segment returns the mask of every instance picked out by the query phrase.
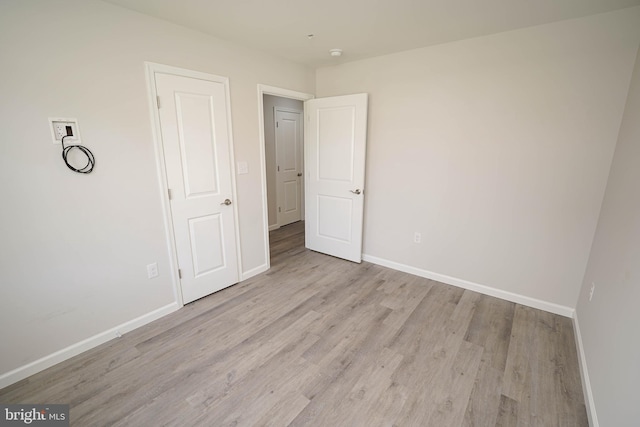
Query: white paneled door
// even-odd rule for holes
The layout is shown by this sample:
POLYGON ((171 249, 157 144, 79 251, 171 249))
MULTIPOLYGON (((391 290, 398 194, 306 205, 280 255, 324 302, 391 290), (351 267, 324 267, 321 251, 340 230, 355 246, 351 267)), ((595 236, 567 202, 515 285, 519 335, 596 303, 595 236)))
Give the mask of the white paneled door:
POLYGON ((366 139, 367 119, 367 94, 352 95, 314 99, 305 102, 305 114, 308 120, 305 137, 306 192, 305 197, 307 218, 305 236, 307 248, 355 262, 361 262, 362 246, 366 139))
POLYGON ((283 226, 302 219, 302 166, 303 162, 302 151, 302 111, 297 111, 280 109, 276 108, 275 112, 276 128, 276 155, 277 169, 276 173, 277 183, 278 225, 283 226))
POLYGON ((155 72, 155 80, 158 99, 162 143, 170 203, 173 230, 178 261, 183 302, 187 303, 239 282, 238 265, 236 247, 236 229, 233 198, 232 163, 227 92, 224 79, 218 82, 155 72))

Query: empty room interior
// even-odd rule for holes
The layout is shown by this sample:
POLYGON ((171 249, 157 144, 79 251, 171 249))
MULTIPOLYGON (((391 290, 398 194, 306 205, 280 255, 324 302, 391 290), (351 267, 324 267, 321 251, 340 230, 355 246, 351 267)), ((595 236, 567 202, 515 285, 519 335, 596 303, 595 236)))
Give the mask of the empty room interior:
POLYGON ((473 426, 637 426, 640 415, 637 386, 640 382, 640 311, 632 305, 640 290, 640 0, 547 0, 532 2, 454 0, 308 1, 90 0, 0 0, 1 111, 0 404, 5 408, 68 405, 70 425, 473 426))

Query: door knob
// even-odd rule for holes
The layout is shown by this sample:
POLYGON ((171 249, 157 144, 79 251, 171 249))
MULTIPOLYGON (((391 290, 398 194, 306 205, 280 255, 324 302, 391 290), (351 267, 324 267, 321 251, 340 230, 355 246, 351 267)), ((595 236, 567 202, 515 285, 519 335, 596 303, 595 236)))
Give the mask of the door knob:
POLYGON ((357 195, 361 194, 361 190, 360 189, 356 189, 355 191, 353 190, 349 190, 353 193, 357 195))
POLYGON ((300 177, 302 176, 302 173, 298 173, 297 176, 300 177))
POLYGON ((225 205, 228 206, 232 204, 232 203, 230 199, 225 199, 223 203, 221 203, 221 205, 225 205))

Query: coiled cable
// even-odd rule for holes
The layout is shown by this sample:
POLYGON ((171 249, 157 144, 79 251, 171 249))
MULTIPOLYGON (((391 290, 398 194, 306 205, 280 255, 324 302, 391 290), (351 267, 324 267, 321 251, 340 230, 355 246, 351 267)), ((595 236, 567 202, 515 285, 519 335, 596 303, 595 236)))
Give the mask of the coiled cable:
POLYGON ((62 150, 62 157, 67 167, 74 172, 86 174, 91 173, 95 165, 95 158, 92 152, 87 148, 81 145, 70 145, 65 147, 64 143, 64 139, 73 135, 66 135, 61 138, 62 150), (74 149, 76 149, 83 153, 87 158, 87 163, 81 168, 76 168, 69 163, 68 158, 69 153, 74 149))

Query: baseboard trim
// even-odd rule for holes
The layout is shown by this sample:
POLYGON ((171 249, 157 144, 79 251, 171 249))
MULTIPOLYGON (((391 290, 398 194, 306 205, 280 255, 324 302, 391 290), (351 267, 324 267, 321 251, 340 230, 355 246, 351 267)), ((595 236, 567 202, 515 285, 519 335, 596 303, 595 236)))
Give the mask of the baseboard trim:
POLYGON ((596 412, 595 404, 589 377, 587 363, 582 340, 578 319, 577 312, 573 315, 573 322, 574 332, 578 354, 578 358, 583 388, 583 392, 587 411, 589 426, 594 427, 599 427, 599 424, 596 412))
POLYGON ((124 334, 158 319, 179 309, 180 305, 176 302, 174 302, 100 333, 32 362, 8 372, 0 375, 0 389, 6 387, 32 375, 79 354, 113 339, 119 335, 124 334))
POLYGON ((268 229, 269 231, 273 231, 278 229, 281 227, 277 224, 273 224, 275 225, 270 225, 268 229))
POLYGON ((571 318, 573 318, 575 310, 569 307, 525 296, 484 285, 418 268, 366 254, 363 254, 363 260, 389 268, 462 288, 527 306, 571 318))
POLYGON ((255 276, 269 269, 269 265, 265 263, 265 264, 261 265, 250 270, 242 273, 241 276, 241 281, 243 281, 255 276))

